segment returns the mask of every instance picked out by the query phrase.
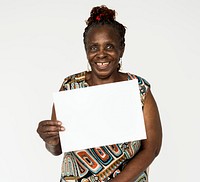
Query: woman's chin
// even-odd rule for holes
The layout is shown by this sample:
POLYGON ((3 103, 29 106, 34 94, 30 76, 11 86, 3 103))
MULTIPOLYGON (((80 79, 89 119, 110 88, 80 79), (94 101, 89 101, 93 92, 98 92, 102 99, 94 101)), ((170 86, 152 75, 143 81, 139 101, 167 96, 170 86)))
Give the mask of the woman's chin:
POLYGON ((96 76, 99 80, 100 79, 104 80, 109 78, 112 77, 113 72, 110 70, 94 70, 93 72, 96 76))

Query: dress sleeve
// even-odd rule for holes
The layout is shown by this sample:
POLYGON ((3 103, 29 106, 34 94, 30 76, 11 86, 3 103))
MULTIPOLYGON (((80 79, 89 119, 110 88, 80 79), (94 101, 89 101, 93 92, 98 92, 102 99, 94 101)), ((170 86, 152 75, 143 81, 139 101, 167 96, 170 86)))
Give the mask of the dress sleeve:
POLYGON ((62 86, 63 90, 69 90, 81 88, 85 87, 85 72, 79 72, 81 73, 77 73, 69 76, 64 79, 62 86))

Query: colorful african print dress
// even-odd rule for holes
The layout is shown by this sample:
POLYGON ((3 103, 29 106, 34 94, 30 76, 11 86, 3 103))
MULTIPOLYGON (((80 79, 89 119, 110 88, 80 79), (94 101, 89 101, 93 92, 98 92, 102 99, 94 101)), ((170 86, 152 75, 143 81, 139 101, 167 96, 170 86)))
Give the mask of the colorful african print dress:
MULTIPOLYGON (((131 142, 121 143, 113 145, 104 146, 82 150, 69 152, 64 153, 64 158, 63 158, 61 179, 60 182, 107 182, 111 180, 117 176, 123 169, 127 164, 135 155, 139 150, 141 145, 141 141, 133 141, 131 142)), ((68 90, 87 87, 89 86, 85 80, 86 72, 82 72, 68 77, 64 80, 62 87, 63 90, 68 90)), ((128 80, 137 79, 139 84, 141 100, 142 106, 143 106, 145 98, 146 93, 150 86, 148 82, 140 77, 132 74, 128 74, 128 80)), ((141 173, 137 180, 135 182, 148 182, 148 174, 146 169, 145 171, 141 173)))

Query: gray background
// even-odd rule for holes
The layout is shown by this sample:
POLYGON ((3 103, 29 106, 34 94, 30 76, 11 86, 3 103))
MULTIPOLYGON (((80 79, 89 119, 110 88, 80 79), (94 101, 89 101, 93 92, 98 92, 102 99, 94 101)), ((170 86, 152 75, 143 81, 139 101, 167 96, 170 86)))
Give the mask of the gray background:
POLYGON ((0 155, 0 181, 19 181, 42 182, 47 181, 52 182, 59 181, 62 157, 55 157, 46 151, 43 142, 35 132, 39 121, 50 118, 52 102, 52 93, 58 90, 64 78, 68 75, 88 69, 82 41, 82 35, 85 24, 84 20, 88 18, 89 12, 93 6, 104 4, 118 12, 117 20, 127 26, 126 49, 123 59, 123 71, 137 74, 147 79, 152 84, 152 91, 158 104, 162 120, 163 132, 163 146, 159 156, 150 167, 150 182, 182 181, 181 182, 198 181, 199 143, 199 110, 198 106, 200 89, 199 84, 200 78, 198 61, 200 57, 200 22, 200 2, 196 0, 152 0, 146 1, 132 0, 109 0, 83 0, 23 0, 0 0, 0 82, 1 86, 0 107, 1 125, 0 130, 1 144, 0 155))

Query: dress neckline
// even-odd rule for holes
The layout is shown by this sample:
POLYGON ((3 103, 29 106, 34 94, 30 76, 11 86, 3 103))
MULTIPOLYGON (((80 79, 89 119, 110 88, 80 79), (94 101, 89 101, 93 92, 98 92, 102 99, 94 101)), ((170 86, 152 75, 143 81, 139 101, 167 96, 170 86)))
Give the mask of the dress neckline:
MULTIPOLYGON (((84 87, 89 87, 91 86, 87 83, 86 78, 87 71, 84 71, 84 76, 83 74, 84 78, 84 81, 83 79, 84 85, 84 87)), ((124 81, 128 81, 131 80, 135 78, 135 76, 130 74, 128 71, 127 73, 124 74, 127 74, 127 80, 124 81)))

